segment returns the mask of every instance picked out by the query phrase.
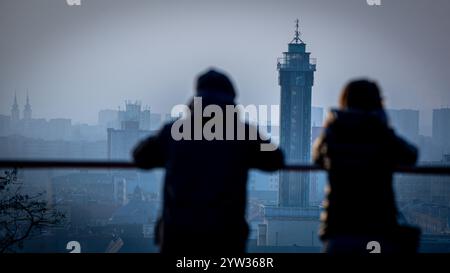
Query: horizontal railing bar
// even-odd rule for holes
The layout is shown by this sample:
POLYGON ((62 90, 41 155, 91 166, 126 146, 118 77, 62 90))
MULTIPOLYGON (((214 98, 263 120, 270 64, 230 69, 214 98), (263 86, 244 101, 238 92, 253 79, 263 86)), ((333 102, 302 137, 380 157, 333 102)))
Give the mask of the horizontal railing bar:
POLYGON ((136 169, 137 167, 133 162, 119 161, 86 161, 66 160, 62 161, 56 160, 0 160, 0 169, 5 167, 10 168, 67 168, 103 168, 126 169, 136 169))
MULTIPOLYGON (((0 160, 0 168, 32 168, 36 169, 43 168, 86 168, 125 169, 134 169, 138 168, 135 163, 126 161, 89 161, 67 160, 0 160)), ((395 172, 403 173, 418 174, 450 175, 450 166, 431 166, 401 166, 395 169, 395 172)), ((324 169, 319 166, 310 164, 291 164, 283 167, 283 170, 292 171, 323 171, 324 169)))

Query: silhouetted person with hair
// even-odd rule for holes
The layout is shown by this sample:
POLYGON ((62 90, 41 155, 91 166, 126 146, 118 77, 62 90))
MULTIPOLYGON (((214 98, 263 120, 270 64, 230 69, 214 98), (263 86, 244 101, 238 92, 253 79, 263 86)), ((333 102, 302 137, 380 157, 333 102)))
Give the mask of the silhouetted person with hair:
MULTIPOLYGON (((166 170, 163 194, 163 209, 161 218, 155 232, 162 253, 171 254, 239 254, 245 252, 249 229, 245 218, 248 169, 255 168, 267 171, 275 171, 285 165, 282 152, 259 135, 256 127, 241 122, 236 113, 230 121, 224 113, 223 128, 223 136, 227 134, 227 122, 233 122, 234 140, 217 139, 209 140, 194 140, 194 110, 189 117, 185 117, 191 120, 191 140, 175 140, 171 133, 173 122, 165 125, 158 134, 147 139, 138 145, 134 152, 134 160, 139 167, 146 169, 162 166, 166 170), (245 140, 237 140, 237 124, 244 126, 246 134, 245 140), (272 145, 271 151, 261 151, 261 144, 272 145), (251 132, 256 132, 257 137, 252 140, 248 137, 251 132)), ((235 106, 235 89, 227 76, 213 69, 198 77, 195 96, 202 98, 202 111, 209 105, 217 105, 225 112, 227 105, 235 106)), ((211 118, 202 117, 200 121, 203 127, 211 118)), ((191 110, 195 107, 193 101, 190 106, 191 110)))
POLYGON ((327 169, 329 182, 326 192, 327 198, 324 203, 324 211, 321 216, 322 224, 320 231, 321 238, 324 242, 326 252, 333 253, 368 253, 366 246, 369 241, 377 241, 381 244, 381 252, 395 252, 410 251, 415 248, 415 243, 409 236, 416 237, 418 231, 412 228, 401 227, 397 220, 397 211, 392 183, 393 179, 393 169, 400 165, 412 165, 416 163, 418 153, 416 148, 396 135, 394 130, 390 128, 387 117, 383 107, 380 91, 376 83, 366 80, 358 80, 349 83, 343 90, 340 100, 340 110, 331 110, 324 126, 324 131, 314 144, 313 155, 314 162, 327 169))

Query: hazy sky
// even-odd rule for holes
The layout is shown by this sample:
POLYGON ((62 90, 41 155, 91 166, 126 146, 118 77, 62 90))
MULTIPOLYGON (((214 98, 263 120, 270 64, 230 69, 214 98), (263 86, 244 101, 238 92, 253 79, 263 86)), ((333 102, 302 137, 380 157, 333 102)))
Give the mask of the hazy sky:
POLYGON ((173 105, 186 102, 192 93, 194 78, 201 71, 211 66, 222 68, 231 75, 238 89, 240 102, 244 104, 279 104, 279 88, 277 84, 276 60, 287 47, 287 43, 292 39, 295 19, 300 18, 302 38, 307 44, 307 48, 317 60, 317 69, 313 94, 313 105, 325 107, 335 106, 340 89, 350 78, 365 76, 378 80, 384 91, 387 107, 421 109, 421 133, 430 134, 431 109, 450 105, 450 0, 382 0, 382 7, 369 7, 364 0, 304 0, 300 1, 260 0, 223 1, 165 0, 157 1, 121 0, 82 0, 81 7, 69 7, 64 0, 0 0, 0 114, 9 114, 15 89, 22 109, 28 87, 34 116, 46 118, 61 117, 71 118, 76 122, 96 123, 98 110, 123 106, 125 99, 140 100, 157 112, 169 112, 173 105))

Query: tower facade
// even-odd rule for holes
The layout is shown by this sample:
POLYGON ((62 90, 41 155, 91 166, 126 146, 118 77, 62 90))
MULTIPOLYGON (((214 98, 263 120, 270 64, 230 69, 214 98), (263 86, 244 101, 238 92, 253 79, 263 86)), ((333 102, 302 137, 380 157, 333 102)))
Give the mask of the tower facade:
MULTIPOLYGON (((279 72, 279 83, 281 91, 280 112, 280 146, 283 150, 285 154, 286 162, 293 164, 298 163, 306 163, 310 162, 311 152, 311 104, 312 88, 314 81, 314 73, 316 69, 315 61, 310 58, 310 53, 306 51, 306 45, 300 38, 297 19, 294 39, 288 45, 288 51, 283 53, 282 57, 278 59, 277 68, 279 72)), ((304 208, 309 206, 309 173, 287 172, 281 172, 279 183, 279 206, 284 207, 300 207, 304 208)))
POLYGON ((11 110, 11 120, 14 121, 19 121, 20 117, 20 113, 17 101, 17 97, 15 93, 14 100, 11 110))
POLYGON ((23 112, 23 118, 26 120, 31 120, 32 116, 32 111, 31 106, 29 102, 29 96, 27 92, 26 102, 23 112))

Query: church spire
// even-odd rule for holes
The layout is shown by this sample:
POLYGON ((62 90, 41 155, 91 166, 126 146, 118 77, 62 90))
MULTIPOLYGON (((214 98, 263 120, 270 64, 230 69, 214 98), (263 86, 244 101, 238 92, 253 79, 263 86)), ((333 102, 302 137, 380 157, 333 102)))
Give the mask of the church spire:
POLYGON ((14 121, 18 121, 19 119, 19 109, 17 101, 17 96, 16 91, 14 97, 14 102, 12 106, 11 113, 11 119, 14 121))
POLYGON ((17 97, 17 92, 15 92, 14 97, 13 109, 14 108, 18 108, 17 97))
POLYGON ((27 88, 27 90, 26 102, 25 107, 23 113, 24 119, 30 120, 32 117, 32 111, 31 106, 29 100, 29 93, 27 88))

